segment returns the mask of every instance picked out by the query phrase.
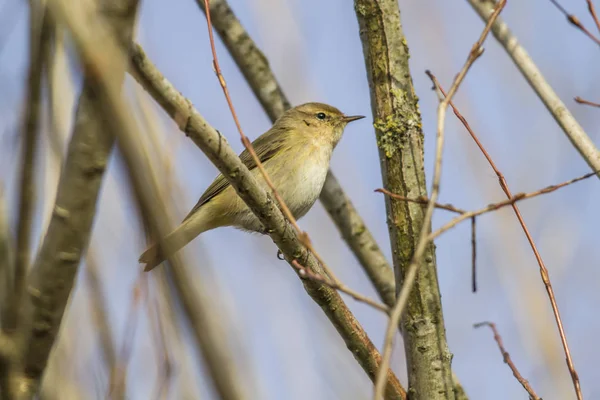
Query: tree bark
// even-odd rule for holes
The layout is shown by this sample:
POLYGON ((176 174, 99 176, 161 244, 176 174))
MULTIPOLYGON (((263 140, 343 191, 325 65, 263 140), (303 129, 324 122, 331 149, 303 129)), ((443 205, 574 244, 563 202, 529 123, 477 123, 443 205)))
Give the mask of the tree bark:
MULTIPOLYGON (((423 163, 423 135, 417 97, 414 90, 408 64, 409 56, 407 42, 402 30, 397 0, 355 0, 355 9, 359 25, 371 95, 374 124, 380 155, 383 184, 386 189, 403 196, 414 198, 427 195, 423 163)), ((401 323, 407 360, 409 382, 408 395, 410 399, 427 400, 443 399, 455 400, 450 366, 452 356, 448 349, 437 277, 434 245, 429 245, 420 264, 417 279, 408 301, 406 313, 401 323)), ((392 251, 397 292, 402 285, 404 275, 412 259, 423 223, 424 212, 422 205, 406 202, 400 202, 386 197, 387 219, 392 251)))

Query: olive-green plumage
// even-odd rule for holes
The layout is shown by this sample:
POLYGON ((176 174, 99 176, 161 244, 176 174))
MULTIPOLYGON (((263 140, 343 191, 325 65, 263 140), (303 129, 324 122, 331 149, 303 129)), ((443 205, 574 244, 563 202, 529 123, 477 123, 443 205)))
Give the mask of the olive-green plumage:
MULTIPOLYGON (((286 111, 274 124, 271 128, 251 144, 278 192, 297 220, 305 215, 318 198, 324 184, 333 150, 341 138, 344 129, 348 122, 363 118, 362 116, 346 116, 336 108, 322 103, 307 103, 286 111)), ((221 174, 207 189, 179 227, 165 238, 164 244, 168 254, 174 253, 203 232, 219 227, 231 226, 248 231, 264 233, 260 222, 221 174)), ((153 245, 140 256, 140 262, 145 263, 147 271, 161 263, 167 257, 157 252, 157 246, 153 245)), ((245 149, 240 155, 241 160, 265 189, 269 189, 249 152, 245 149)))

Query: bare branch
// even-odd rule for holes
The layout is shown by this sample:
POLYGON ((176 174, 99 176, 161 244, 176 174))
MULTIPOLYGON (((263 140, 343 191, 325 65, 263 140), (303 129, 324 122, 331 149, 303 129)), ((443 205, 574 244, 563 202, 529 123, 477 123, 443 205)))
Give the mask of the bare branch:
MULTIPOLYGON (((517 39, 510 31, 508 26, 499 18, 492 27, 492 33, 503 47, 559 125, 577 150, 593 171, 600 171, 600 153, 593 142, 554 91, 545 79, 543 75, 526 51, 519 43, 517 39)), ((494 6, 493 0, 468 0, 471 5, 483 19, 487 21, 494 6)))
POLYGON ((522 377, 515 365, 512 361, 509 354, 505 349, 503 345, 502 339, 497 329, 495 324, 491 322, 482 322, 480 323, 474 324, 474 328, 478 328, 484 326, 488 326, 493 332, 495 341, 496 341, 505 363, 508 364, 513 373, 516 379, 520 382, 523 387, 528 393, 531 399, 536 400, 542 400, 535 392, 527 380, 522 377))
MULTIPOLYGON (((444 136, 444 127, 446 111, 451 98, 455 94, 470 68, 483 52, 482 46, 491 28, 492 24, 506 4, 506 0, 502 0, 496 7, 478 40, 473 46, 463 67, 455 78, 447 97, 441 102, 438 108, 437 134, 434 173, 431 192, 428 205, 420 227, 420 232, 417 245, 412 256, 412 260, 401 280, 402 284, 397 302, 392 311, 387 327, 382 366, 383 371, 388 368, 391 355, 393 337, 398 326, 404 309, 408 301, 412 288, 416 281, 418 269, 424 255, 431 242, 427 237, 430 230, 431 220, 439 192, 444 136)), ((419 389, 417 389, 418 396, 425 399, 444 398, 454 399, 454 393, 447 390, 440 389, 439 385, 443 382, 447 389, 447 383, 449 368, 445 372, 438 381, 437 385, 431 385, 434 378, 425 371, 413 378, 418 381, 419 389)), ((375 390, 375 400, 380 399, 382 392, 381 381, 384 373, 380 370, 375 390)), ((399 286, 400 281, 396 280, 399 286)), ((414 367, 409 365, 409 369, 414 367)))

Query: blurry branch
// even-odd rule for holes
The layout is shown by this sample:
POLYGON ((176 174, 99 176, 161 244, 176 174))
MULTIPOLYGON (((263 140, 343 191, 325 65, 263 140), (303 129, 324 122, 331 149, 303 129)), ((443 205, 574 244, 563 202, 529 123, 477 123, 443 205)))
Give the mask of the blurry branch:
MULTIPOLYGON (((564 14, 569 23, 570 23, 581 31, 593 41, 600 46, 600 39, 591 33, 581 22, 578 17, 574 15, 569 13, 557 0, 549 0, 562 14, 564 14)), ((591 1, 592 0, 588 0, 588 5, 590 12, 597 23, 597 19, 595 15, 595 10, 591 1)))
MULTIPOLYGON (((450 98, 451 90, 446 100, 451 104, 455 114, 465 127, 494 171, 498 178, 500 187, 504 191, 523 230, 533 252, 539 267, 540 274, 548 295, 559 333, 567 364, 578 400, 582 400, 582 396, 578 374, 575 369, 570 352, 559 311, 547 268, 528 229, 523 217, 518 207, 515 203, 514 198, 509 188, 505 177, 495 164, 491 157, 479 139, 466 120, 458 110, 451 102, 450 98)), ((582 178, 578 178, 564 184, 549 188, 545 192, 555 191, 558 188, 596 174, 600 174, 598 169, 582 178)), ((431 79, 444 96, 446 95, 436 78, 430 73, 431 79)))
MULTIPOLYGON (((133 76, 151 95, 175 121, 179 127, 207 156, 230 182, 240 196, 257 216, 290 264, 294 259, 301 260, 303 265, 318 274, 324 274, 313 254, 309 253, 301 244, 293 228, 286 220, 271 198, 251 174, 228 144, 225 138, 221 136, 165 78, 148 59, 139 45, 133 45, 131 57, 133 76)), ((379 367, 380 355, 365 332, 336 291, 321 283, 306 279, 302 281, 308 293, 323 310, 336 328, 348 347, 370 378, 374 380, 374 372, 379 367)), ((396 377, 391 372, 388 376, 388 399, 405 398, 405 393, 396 377)))
POLYGON ((592 0, 585 0, 587 1, 588 9, 594 21, 599 32, 600 32, 600 19, 599 19, 595 9, 595 7, 592 0))
POLYGON ((600 108, 600 103, 593 102, 588 100, 586 100, 578 96, 574 98, 575 101, 580 104, 583 104, 595 107, 600 108))
MULTIPOLYGON (((6 206, 5 191, 4 187, 0 187, 0 317, 5 315, 7 311, 8 301, 8 297, 11 291, 13 279, 14 255, 13 253, 14 243, 10 230, 7 210, 6 206)), ((0 330, 0 335, 3 330, 3 325, 0 330)), ((2 372, 0 366, 0 373, 2 372)))
MULTIPOLYGON (((279 118, 290 105, 274 75, 265 56, 257 46, 236 17, 226 0, 211 0, 210 5, 210 12, 212 25, 216 30, 272 122, 279 118)), ((321 201, 376 288, 382 300, 390 307, 395 300, 393 274, 389 265, 372 235, 331 171, 329 171, 325 184, 320 196, 321 201)), ((204 0, 197 0, 197 4, 206 13, 204 0)))
MULTIPOLYGON (((600 171, 600 153, 592 141, 545 79, 543 75, 526 51, 518 42, 516 37, 511 33, 507 25, 499 18, 492 27, 492 31, 495 37, 504 48, 543 103, 583 158, 594 171, 600 171)), ((494 6, 494 0, 468 0, 471 6, 475 9, 482 19, 487 20, 494 6)))
MULTIPOLYGON (((22 370, 17 372, 13 384, 17 387, 20 398, 30 398, 36 393, 51 350, 56 339, 81 258, 88 243, 96 208, 97 199, 113 140, 107 133, 107 128, 97 113, 102 102, 97 95, 98 86, 92 65, 87 64, 85 72, 85 79, 76 114, 73 134, 69 146, 64 168, 59 181, 55 206, 48 230, 27 283, 29 296, 24 296, 24 315, 19 325, 19 339, 22 370)), ((138 1, 102 0, 103 16, 126 43, 130 41, 138 1)), ((47 2, 53 18, 60 23, 65 16, 72 19, 81 18, 80 24, 85 24, 85 18, 65 10, 67 5, 58 0, 47 2)), ((124 59, 112 58, 111 78, 119 88, 124 77, 125 66, 124 59)), ((112 34, 105 32, 97 32, 92 45, 102 50, 104 39, 112 34)))
MULTIPOLYGON (((134 134, 137 130, 126 105, 121 96, 121 85, 113 77, 116 68, 115 61, 124 61, 122 47, 128 47, 131 42, 131 37, 123 38, 118 43, 111 37, 103 37, 102 46, 95 46, 98 35, 97 31, 90 30, 84 19, 78 18, 68 12, 64 3, 57 7, 57 13, 72 32, 83 64, 89 68, 93 68, 94 76, 98 83, 95 87, 99 105, 98 109, 108 126, 103 133, 112 132, 118 139, 136 199, 140 204, 141 215, 148 224, 153 235, 159 238, 164 237, 169 230, 169 222, 159 197, 156 183, 150 178, 151 165, 148 157, 144 157, 139 145, 139 136, 134 134)), ((241 389, 237 385, 238 380, 231 365, 227 361, 228 350, 221 341, 221 336, 216 335, 206 317, 210 310, 201 302, 187 298, 193 309, 185 314, 192 322, 194 332, 209 366, 209 372, 217 387, 217 391, 222 399, 235 400, 243 398, 241 389)), ((184 265, 173 258, 174 269, 177 273, 184 271, 184 265)), ((191 281, 185 277, 177 279, 185 284, 191 281)), ((134 14, 135 9, 132 5, 129 9, 130 14, 134 14)))
MULTIPOLYGON (((442 399, 455 399, 450 365, 451 356, 447 346, 440 294, 438 285, 434 249, 427 236, 431 228, 431 221, 440 186, 444 121, 448 101, 442 101, 438 109, 438 125, 434 174, 431 195, 425 212, 418 204, 393 202, 386 197, 387 218, 394 259, 397 299, 389 320, 384 346, 383 359, 376 381, 374 399, 379 400, 383 392, 383 379, 389 367, 393 340, 404 308, 408 303, 408 310, 403 326, 411 398, 427 400, 442 399)), ((408 64, 409 53, 401 23, 398 3, 393 0, 355 0, 355 6, 371 92, 371 100, 380 154, 384 184, 387 189, 402 196, 425 195, 426 189, 423 168, 423 138, 420 115, 408 64)), ((480 47, 489 30, 488 26, 471 50, 465 65, 456 78, 451 91, 452 96, 472 64, 482 51, 480 47)))
POLYGON ((110 376, 117 363, 114 337, 109 321, 108 311, 104 301, 105 296, 102 289, 102 284, 99 274, 99 268, 94 254, 90 248, 86 257, 86 267, 85 274, 90 295, 90 302, 92 318, 95 324, 94 332, 97 332, 99 338, 101 351, 107 373, 110 376))
POLYGON ((30 264, 31 239, 36 199, 36 186, 35 177, 38 161, 37 156, 42 104, 42 78, 52 30, 45 6, 40 2, 30 0, 29 68, 27 80, 26 103, 22 126, 21 159, 19 178, 19 204, 16 234, 16 253, 14 269, 14 281, 11 287, 11 294, 3 321, 3 329, 8 332, 13 332, 17 326, 21 301, 30 264))
POLYGON ((503 357, 504 362, 509 366, 513 373, 513 374, 527 392, 532 400, 542 400, 535 392, 526 379, 522 377, 515 365, 512 361, 509 354, 505 349, 503 345, 502 339, 497 329, 495 324, 490 322, 482 322, 480 323, 474 324, 474 328, 479 328, 484 326, 488 326, 493 332, 494 338, 503 357))

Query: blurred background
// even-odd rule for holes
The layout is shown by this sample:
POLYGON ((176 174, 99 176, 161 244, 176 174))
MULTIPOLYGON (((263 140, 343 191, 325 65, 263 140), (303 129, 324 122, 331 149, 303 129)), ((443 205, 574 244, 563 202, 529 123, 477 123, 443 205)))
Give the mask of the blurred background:
MULTIPOLYGON (((194 282, 221 321, 239 374, 251 399, 363 399, 372 396, 372 385, 321 310, 307 295, 290 266, 276 258, 276 248, 269 238, 222 228, 202 235, 185 248, 194 282)), ((152 280, 143 302, 135 301, 148 279, 141 276, 137 258, 146 245, 120 161, 113 158, 103 188, 87 260, 82 267, 46 377, 61 386, 61 398, 104 398, 108 381, 95 311, 102 303, 118 359, 127 363, 127 399, 147 399, 153 396, 157 382, 165 377, 165 351, 157 338, 159 319, 172 369, 167 398, 178 399, 217 398, 176 304, 170 303, 152 280)), ((438 269, 447 334, 455 371, 471 399, 526 399, 527 395, 506 366, 488 329, 473 330, 473 324, 485 320, 495 322, 519 371, 544 399, 570 399, 575 397, 552 313, 536 262, 511 209, 482 216, 478 222, 478 293, 471 293, 470 227, 467 222, 436 240, 438 269)), ((353 5, 345 0, 230 0, 231 7, 265 54, 292 105, 315 100, 332 104, 348 114, 365 114, 368 118, 349 126, 333 157, 332 169, 391 261, 383 195, 372 192, 382 185, 363 55, 353 5)), ((485 145, 515 193, 531 191, 582 175, 590 170, 492 36, 485 42, 485 53, 473 66, 454 101, 485 145)), ((600 296, 600 247, 598 243, 600 184, 593 178, 562 190, 520 203, 520 208, 547 265, 585 398, 600 398, 598 371, 600 323, 596 317, 600 296)), ((141 1, 136 37, 158 68, 240 152, 243 148, 213 69, 205 17, 193 0, 141 1)), ((502 15, 555 90, 598 146, 600 110, 574 103, 573 96, 600 102, 599 47, 569 24, 548 0, 510 1, 502 15)), ((432 174, 437 98, 424 71, 429 68, 447 89, 483 28, 483 22, 465 0, 400 0, 402 19, 411 54, 411 68, 423 118, 427 179, 432 174)), ((20 129, 28 65, 28 3, 4 0, 0 2, 0 187, 13 228, 16 222, 20 129)), ((185 216, 218 172, 130 76, 125 90, 140 111, 151 115, 146 145, 156 161, 155 170, 179 220, 185 216)), ((471 210, 504 199, 495 175, 458 120, 448 113, 440 202, 471 210)), ((60 138, 47 136, 48 118, 44 119, 37 181, 39 190, 34 231, 38 238, 45 229, 54 199, 62 152, 71 129, 73 107, 82 83, 75 56, 67 41, 68 50, 56 74, 65 86, 57 103, 60 114, 55 122, 60 138)), ((349 286, 376 299, 377 294, 319 202, 300 223, 337 276, 349 286)), ((272 125, 218 38, 216 51, 243 129, 253 139, 272 125)), ((386 320, 383 313, 343 296, 378 348, 382 347, 386 320)), ((563 2, 591 31, 594 26, 584 0, 563 2)), ((391 363, 403 384, 407 384, 403 348, 398 340, 391 363)), ((442 211, 435 211, 434 228, 453 217, 442 211)))

